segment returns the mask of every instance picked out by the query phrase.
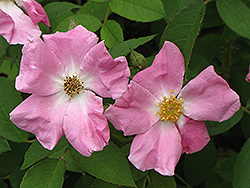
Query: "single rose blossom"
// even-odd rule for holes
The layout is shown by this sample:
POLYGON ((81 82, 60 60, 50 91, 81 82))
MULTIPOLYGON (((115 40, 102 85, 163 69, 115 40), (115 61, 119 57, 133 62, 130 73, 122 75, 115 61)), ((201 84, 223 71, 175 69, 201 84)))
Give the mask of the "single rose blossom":
POLYGON ((174 175, 175 168, 182 153, 193 153, 202 149, 210 140, 204 121, 208 120, 221 122, 230 118, 240 107, 239 97, 229 86, 226 81, 215 73, 213 66, 208 67, 181 89, 183 82, 183 78, 185 71, 185 65, 183 56, 177 46, 170 42, 165 42, 159 53, 150 67, 136 74, 129 84, 128 89, 118 100, 105 111, 105 115, 115 128, 123 131, 125 136, 136 134, 130 149, 129 159, 134 166, 143 171, 153 169, 163 175, 174 175))
POLYGON ((110 136, 107 120, 103 114, 103 109, 102 98, 94 94, 96 93, 103 97, 111 97, 114 99, 119 97, 126 91, 130 73, 125 57, 119 57, 113 60, 104 45, 104 41, 97 43, 98 39, 96 35, 80 25, 75 28, 65 33, 58 32, 50 35, 43 35, 43 41, 39 38, 35 38, 31 42, 24 44, 19 76, 16 79, 16 88, 20 91, 32 94, 10 113, 10 118, 12 122, 22 129, 33 133, 41 144, 46 148, 50 150, 54 148, 58 141, 64 134, 73 147, 85 156, 90 156, 93 151, 100 151, 108 143, 110 136))
POLYGON ((250 64, 249 66, 249 72, 246 76, 246 78, 245 78, 247 82, 250 82, 250 64))
POLYGON ((15 5, 14 1, 8 0, 0 0, 0 34, 11 44, 23 44, 27 41, 33 39, 31 38, 40 37, 41 32, 37 24, 40 22, 48 26, 50 26, 49 20, 46 13, 40 4, 33 0, 15 0, 16 3, 26 11, 28 14, 27 16, 20 8, 15 5))

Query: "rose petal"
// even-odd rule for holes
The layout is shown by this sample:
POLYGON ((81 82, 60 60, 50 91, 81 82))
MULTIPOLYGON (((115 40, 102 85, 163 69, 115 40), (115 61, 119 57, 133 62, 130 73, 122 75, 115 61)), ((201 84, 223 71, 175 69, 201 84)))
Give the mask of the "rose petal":
POLYGON ((118 98, 126 91, 130 73, 127 62, 125 57, 119 57, 114 60, 108 52, 104 44, 104 41, 103 41, 96 45, 89 51, 85 57, 81 66, 81 69, 85 76, 85 81, 84 86, 94 91, 98 94, 103 97, 107 97, 118 98))
POLYGON ((249 72, 246 77, 247 78, 245 78, 247 82, 250 82, 250 65, 249 67, 249 72))
POLYGON ((11 17, 7 14, 1 10, 0 11, 0 35, 1 35, 10 43, 11 40, 13 35, 13 32, 15 24, 11 17))
POLYGON ((174 90, 174 95, 178 94, 182 86, 183 80, 183 76, 185 72, 185 64, 184 59, 180 51, 177 46, 170 42, 165 42, 162 48, 158 54, 157 54, 153 63, 150 67, 138 73, 134 76, 133 80, 149 91, 160 100, 164 96, 170 96, 172 90, 174 90))
POLYGON ((159 107, 157 107, 158 100, 147 90, 142 87, 138 84, 132 81, 131 82, 127 91, 120 98, 116 100, 116 102, 105 111, 105 115, 115 128, 124 132, 124 135, 131 135, 145 132, 153 126, 159 119, 159 117, 155 115, 159 107))
MULTIPOLYGON (((41 32, 38 26, 39 25, 35 25, 28 16, 23 13, 21 9, 20 9, 11 1, 1 1, 0 4, 0 9, 11 17, 15 24, 14 28, 12 32, 13 36, 12 34, 11 40, 7 41, 11 44, 25 44, 27 41, 33 39, 31 38, 39 37, 41 34, 41 32)), ((3 27, 2 24, 1 27, 3 27)))
POLYGON ((229 119, 240 108, 240 104, 239 97, 229 86, 226 81, 216 74, 214 70, 213 66, 209 66, 209 67, 202 71, 197 77, 192 80, 182 89, 178 98, 183 98, 184 102, 184 108, 183 110, 184 114, 192 119, 200 121, 207 121, 205 120, 214 121, 218 121, 220 122, 229 119))
POLYGON ((24 130, 32 133, 36 135, 36 137, 41 144, 46 148, 51 150, 54 148, 58 141, 63 135, 63 120, 65 113, 66 108, 68 104, 67 100, 65 98, 61 97, 61 93, 45 97, 35 96, 37 95, 32 95, 24 101, 18 106, 10 113, 10 120, 16 125, 20 128, 24 130))
POLYGON ((65 33, 57 32, 54 34, 47 35, 43 35, 43 38, 45 42, 58 58, 60 61, 62 63, 67 67, 68 71, 66 71, 66 74, 71 75, 74 73, 79 71, 79 66, 83 63, 83 59, 84 57, 91 48, 97 43, 98 39, 96 35, 92 32, 89 31, 82 26, 80 25, 65 33))
POLYGON ((38 24, 40 22, 48 26, 50 26, 49 20, 47 15, 46 13, 40 4, 34 0, 15 0, 19 7, 20 7, 24 8, 26 12, 27 12, 31 19, 34 24, 38 24))
POLYGON ((195 121, 187 117, 183 116, 186 119, 184 124, 180 123, 180 121, 179 121, 176 123, 178 127, 181 136, 182 142, 183 152, 189 153, 193 153, 199 151, 204 148, 209 141, 210 140, 205 123, 201 121, 195 121))
POLYGON ((151 169, 154 169, 161 174, 170 176, 174 175, 174 171, 182 152, 181 139, 180 135, 175 125, 169 121, 165 122, 160 121, 145 133, 139 134, 135 137, 132 143, 130 150, 130 154, 128 158, 135 167, 143 171, 151 169))
POLYGON ((46 44, 39 38, 35 38, 32 42, 28 43, 24 46, 22 51, 23 55, 21 63, 19 76, 16 79, 16 88, 20 91, 28 93, 33 93, 41 96, 50 95, 56 93, 61 90, 63 90, 64 67, 63 66, 56 57, 50 50, 46 44))
POLYGON ((64 120, 64 124, 63 128, 67 139, 78 152, 85 156, 90 156, 93 151, 98 151, 102 150, 105 145, 107 145, 110 137, 109 133, 109 129, 107 121, 103 114, 103 110, 102 99, 96 96, 92 92, 88 91, 84 91, 79 94, 74 96, 71 100, 66 112, 66 115, 64 120))

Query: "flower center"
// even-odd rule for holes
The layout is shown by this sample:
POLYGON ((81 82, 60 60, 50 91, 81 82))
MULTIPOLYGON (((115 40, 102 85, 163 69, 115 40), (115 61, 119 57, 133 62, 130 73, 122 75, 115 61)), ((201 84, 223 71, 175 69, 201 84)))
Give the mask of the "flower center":
POLYGON ((79 94, 80 91, 84 88, 83 83, 84 82, 80 82, 80 81, 76 75, 71 76, 73 77, 70 76, 66 76, 66 79, 62 80, 64 81, 64 91, 67 92, 65 93, 71 97, 69 98, 73 98, 75 94, 79 94))
MULTIPOLYGON (((169 98, 168 98, 164 96, 162 100, 156 105, 160 107, 160 110, 156 113, 156 117, 158 115, 160 115, 161 118, 159 119, 162 121, 170 121, 174 123, 176 123, 181 115, 183 115, 183 113, 182 109, 184 108, 183 105, 184 103, 182 98, 178 99, 176 99, 176 97, 171 94, 169 98)), ((171 91, 173 94, 172 90, 171 91)))

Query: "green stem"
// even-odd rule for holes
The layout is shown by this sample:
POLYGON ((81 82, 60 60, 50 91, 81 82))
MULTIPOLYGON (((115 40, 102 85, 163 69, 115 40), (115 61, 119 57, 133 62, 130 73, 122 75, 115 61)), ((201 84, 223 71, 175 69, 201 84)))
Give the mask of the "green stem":
POLYGON ((36 141, 36 139, 32 139, 34 140, 27 140, 24 142, 31 143, 32 143, 36 141))
MULTIPOLYGON (((102 26, 106 23, 107 20, 109 15, 110 7, 108 6, 105 16, 102 26)), ((110 3, 110 0, 109 1, 110 3)))
POLYGON ((212 1, 215 1, 213 0, 206 0, 204 3, 205 5, 212 1))
POLYGON ((241 106, 241 108, 242 110, 250 115, 250 111, 245 107, 241 106))
POLYGON ((191 188, 193 187, 189 184, 181 177, 177 174, 173 175, 177 178, 184 184, 189 188, 191 188))

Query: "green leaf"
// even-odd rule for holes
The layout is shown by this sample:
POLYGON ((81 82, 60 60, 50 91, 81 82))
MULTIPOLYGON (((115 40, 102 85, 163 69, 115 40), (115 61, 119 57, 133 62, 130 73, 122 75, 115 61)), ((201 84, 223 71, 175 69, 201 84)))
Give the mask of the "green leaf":
MULTIPOLYGON (((94 177, 89 175, 86 173, 80 177, 76 183, 74 187, 75 188, 91 187, 92 188, 91 186, 95 180, 95 179, 94 177)), ((68 166, 68 163, 67 164, 68 166)))
MULTIPOLYGON (((109 4, 108 0, 106 0, 102 2, 96 2, 88 1, 85 3, 84 4, 79 10, 76 14, 86 14, 91 15, 97 18, 102 21, 104 20, 109 4)), ((113 13, 111 12, 113 11, 109 11, 109 14, 113 13)))
POLYGON ((152 188, 176 188, 177 186, 175 180, 176 179, 172 176, 163 176, 160 174, 154 171, 150 171, 149 175, 150 177, 152 188))
POLYGON ((8 42, 3 38, 5 37, 0 36, 0 67, 5 57, 7 49, 9 45, 8 42))
POLYGON ((57 16, 57 15, 73 9, 75 8, 79 8, 81 7, 77 5, 72 3, 66 2, 54 2, 47 4, 44 8, 49 18, 51 18, 57 16))
POLYGON ((217 153, 216 148, 213 142, 211 140, 202 150, 196 153, 192 154, 185 155, 184 166, 184 172, 186 180, 192 185, 194 186, 199 184, 200 183, 205 180, 206 176, 211 172, 214 167, 216 163, 217 157, 217 153))
POLYGON ((21 185, 22 178, 24 175, 26 171, 27 170, 20 170, 20 166, 19 166, 10 174, 9 179, 11 186, 11 188, 20 188, 20 183, 21 185))
POLYGON ((90 15, 82 14, 78 14, 80 15, 75 15, 67 18, 62 22, 60 23, 56 29, 57 31, 66 32, 71 28, 69 28, 71 21, 72 18, 77 25, 82 25, 90 31, 94 32, 98 30, 100 28, 102 24, 96 17, 90 15))
POLYGON ((8 49, 8 53, 10 56, 11 61, 10 62, 12 68, 16 60, 18 63, 19 64, 20 64, 22 52, 21 52, 23 45, 10 45, 8 49))
POLYGON ((46 159, 31 167, 26 173, 23 178, 20 188, 47 188, 61 188, 63 184, 64 179, 64 175, 66 167, 64 160, 54 159, 46 159))
POLYGON ((0 180, 0 187, 3 188, 8 188, 7 182, 6 184, 5 181, 1 180, 0 180))
POLYGON ((118 14, 123 17, 136 21, 145 22, 155 21, 164 18, 165 14, 162 2, 159 0, 142 0, 138 1, 132 0, 111 0, 109 4, 112 11, 118 14))
POLYGON ((15 169, 21 165, 25 152, 27 149, 29 145, 26 143, 21 143, 9 142, 10 146, 12 150, 7 152, 2 153, 0 156, 0 177, 4 177, 8 175, 14 171, 15 169))
POLYGON ((237 158, 234 166, 233 179, 233 187, 236 188, 249 188, 250 186, 250 139, 248 139, 243 146, 237 158))
POLYGON ((197 3, 188 6, 180 11, 169 23, 166 27, 161 38, 160 45, 161 46, 163 45, 164 41, 170 41, 174 43, 179 47, 182 52, 185 59, 186 64, 188 65, 197 35, 199 34, 200 28, 201 23, 204 16, 205 11, 205 7, 203 3, 197 3))
POLYGON ((70 147, 69 150, 72 157, 79 166, 84 170, 93 176, 94 176, 104 181, 115 184, 136 187, 136 186, 133 180, 127 159, 125 157, 117 146, 111 142, 110 142, 108 146, 105 147, 102 151, 98 152, 94 152, 91 157, 85 157, 79 154, 74 148, 70 147))
POLYGON ((217 166, 215 167, 214 171, 218 174, 223 178, 228 181, 232 181, 234 165, 236 160, 236 156, 232 156, 230 157, 229 157, 223 161, 217 166))
POLYGON ((63 147, 62 149, 56 152, 49 156, 47 157, 52 158, 61 158, 63 155, 63 158, 65 161, 67 165, 66 168, 68 171, 77 172, 84 174, 85 173, 83 169, 79 167, 71 157, 69 152, 67 148, 68 147, 63 147))
POLYGON ((216 3, 218 11, 222 19, 230 29, 231 29, 240 35, 249 39, 250 39, 250 10, 244 3, 239 0, 217 0, 216 3))
POLYGON ((231 118, 225 121, 221 122, 215 122, 207 121, 206 124, 208 131, 210 136, 212 136, 223 133, 229 130, 230 129, 240 121, 243 116, 244 111, 240 109, 240 110, 235 113, 231 118))
POLYGON ((109 48, 110 48, 122 42, 123 40, 123 35, 122 30, 120 26, 116 21, 112 20, 107 20, 106 22, 101 29, 101 39, 104 40, 105 40, 105 45, 109 48))
POLYGON ((162 4, 163 3, 166 15, 165 18, 165 19, 168 23, 180 10, 188 5, 199 2, 202 2, 202 0, 162 0, 162 4))
POLYGON ((5 73, 3 74, 7 75, 7 78, 12 81, 14 81, 16 77, 17 76, 19 71, 19 67, 17 63, 13 65, 12 69, 11 66, 11 61, 9 59, 5 59, 2 63, 2 65, 0 67, 0 73, 5 73))
POLYGON ((17 142, 22 142, 26 141, 28 137, 28 133, 20 129, 11 122, 9 118, 9 114, 22 100, 19 94, 15 89, 13 84, 8 79, 1 77, 0 78, 0 136, 1 136, 9 140, 11 140, 17 142))
POLYGON ((109 51, 112 57, 115 58, 121 56, 126 56, 130 51, 130 49, 134 49, 141 45, 142 45, 148 42, 153 39, 156 35, 152 35, 150 36, 142 37, 135 39, 131 39, 123 42, 109 49, 109 51))
POLYGON ((117 188, 117 186, 113 184, 103 181, 99 179, 96 179, 92 185, 91 184, 91 188, 117 188))
POLYGON ((37 140, 30 146, 25 155, 24 161, 22 166, 21 169, 25 169, 37 162, 55 153, 65 147, 68 143, 64 136, 59 141, 58 143, 53 150, 49 150, 44 148, 37 140))
POLYGON ((7 140, 0 136, 0 154, 7 151, 10 151, 11 149, 9 145, 7 140))

